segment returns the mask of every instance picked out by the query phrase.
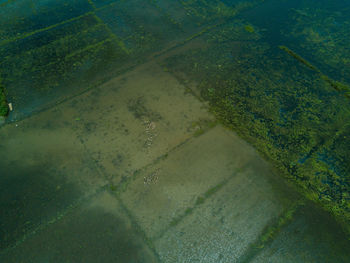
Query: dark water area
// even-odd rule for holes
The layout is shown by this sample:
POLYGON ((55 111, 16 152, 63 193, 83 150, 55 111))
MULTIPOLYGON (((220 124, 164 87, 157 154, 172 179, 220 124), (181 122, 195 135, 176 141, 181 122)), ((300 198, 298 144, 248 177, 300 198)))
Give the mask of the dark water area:
MULTIPOLYGON (((285 45, 289 47, 294 51, 313 64, 325 74, 332 78, 350 83, 350 75, 342 73, 340 64, 330 65, 315 53, 313 49, 317 47, 313 43, 307 44, 304 38, 293 34, 293 28, 298 25, 295 23, 305 18, 305 24, 299 26, 310 27, 326 39, 322 40, 325 45, 330 42, 332 38, 336 38, 335 34, 340 33, 344 27, 348 26, 350 13, 350 4, 345 1, 304 1, 300 0, 292 1, 276 1, 272 0, 262 4, 253 9, 242 13, 241 17, 249 21, 256 26, 264 29, 262 40, 269 42, 272 46, 277 47, 280 45, 285 45), (302 44, 311 45, 307 48, 302 44)), ((348 45, 349 41, 345 35, 342 35, 340 40, 344 45, 348 45)))
POLYGON ((350 262, 350 2, 341 0, 193 0, 189 1, 171 0, 39 0, 0 0, 0 82, 5 88, 6 101, 14 108, 5 119, 0 119, 0 262, 254 262, 350 262))
POLYGON ((274 44, 278 44, 282 39, 281 31, 287 28, 290 24, 290 13, 292 8, 298 8, 302 6, 303 0, 290 1, 277 1, 273 0, 262 3, 253 9, 252 10, 248 10, 239 15, 256 26, 267 30, 263 35, 263 40, 268 41, 274 44))
POLYGON ((3 25, 1 35, 1 40, 5 41, 8 39, 15 38, 20 34, 27 33, 47 27, 83 14, 93 9, 91 7, 87 1, 78 0, 57 2, 57 1, 22 1, 6 1, 0 11, 1 23, 3 25))

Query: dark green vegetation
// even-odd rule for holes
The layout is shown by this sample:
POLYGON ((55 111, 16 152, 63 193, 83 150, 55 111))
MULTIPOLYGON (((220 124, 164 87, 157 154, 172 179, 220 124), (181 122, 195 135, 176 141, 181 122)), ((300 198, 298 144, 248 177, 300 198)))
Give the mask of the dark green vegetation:
POLYGON ((6 99, 5 93, 5 89, 1 82, 1 78, 0 80, 0 116, 6 116, 8 114, 9 108, 8 110, 8 105, 6 99))
MULTIPOLYGON (((310 62, 294 51, 268 38, 268 30, 261 31, 255 24, 253 30, 247 27, 247 21, 237 19, 220 26, 201 36, 201 41, 207 45, 203 48, 190 48, 167 59, 164 66, 180 79, 191 79, 198 83, 197 90, 210 104, 212 112, 225 124, 251 143, 289 179, 294 182, 307 197, 318 202, 334 214, 350 231, 350 159, 350 145, 349 141, 350 131, 350 108, 346 78, 335 80, 338 75, 332 74, 325 68, 310 62)), ((343 41, 338 40, 342 45, 346 40, 344 33, 343 41)), ((290 44, 295 47, 298 42, 290 44)), ((344 57, 349 57, 345 52, 344 57)))

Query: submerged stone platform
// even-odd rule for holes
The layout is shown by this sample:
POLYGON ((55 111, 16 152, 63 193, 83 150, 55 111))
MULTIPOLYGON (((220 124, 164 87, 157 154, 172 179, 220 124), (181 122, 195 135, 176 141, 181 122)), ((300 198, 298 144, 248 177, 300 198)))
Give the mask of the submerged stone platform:
POLYGON ((259 150, 276 161, 307 176, 322 190, 324 180, 334 187, 318 198, 331 198, 330 193, 347 203, 348 197, 337 192, 347 181, 347 157, 349 108, 347 99, 329 83, 348 83, 349 59, 344 59, 349 49, 344 43, 350 27, 341 22, 349 8, 338 12, 335 5, 325 12, 321 7, 313 14, 314 24, 310 24, 310 5, 322 5, 328 1, 227 0, 215 1, 153 1, 139 0, 123 1, 111 0, 41 1, 0 1, 0 23, 6 26, 0 32, 0 74, 14 108, 6 122, 0 129, 0 262, 9 263, 123 262, 162 262, 166 263, 191 262, 292 262, 350 262, 350 243, 342 229, 329 214, 297 193, 255 149, 230 129, 223 126, 214 116, 221 118, 241 135, 254 137, 259 150), (327 82, 307 63, 309 59, 325 74, 338 82, 327 82), (281 51, 277 45, 288 45, 294 53, 281 51), (318 176, 318 168, 325 172, 325 177, 318 176), (315 53, 314 60, 310 57, 304 51, 315 53))
POLYGON ((0 180, 1 206, 1 243, 0 262, 7 262, 348 262, 350 243, 344 237, 340 229, 326 213, 306 202, 285 184, 268 163, 261 158, 252 147, 229 130, 216 123, 203 104, 169 73, 164 71, 154 60, 112 80, 97 88, 24 120, 1 128, 1 176, 0 180))

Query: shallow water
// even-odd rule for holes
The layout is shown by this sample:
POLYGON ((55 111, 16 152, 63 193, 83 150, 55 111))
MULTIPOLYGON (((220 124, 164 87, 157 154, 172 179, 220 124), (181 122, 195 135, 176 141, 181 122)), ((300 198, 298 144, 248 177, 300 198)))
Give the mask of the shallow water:
POLYGON ((101 1, 0 1, 1 28, 0 53, 4 59, 0 62, 0 75, 7 90, 8 100, 15 105, 4 126, 0 127, 0 262, 350 262, 350 243, 346 229, 349 224, 349 168, 348 163, 349 101, 345 90, 338 90, 334 83, 350 84, 349 54, 346 46, 350 20, 350 6, 342 1, 216 1, 101 1), (278 46, 285 46, 294 53, 284 51, 278 46))

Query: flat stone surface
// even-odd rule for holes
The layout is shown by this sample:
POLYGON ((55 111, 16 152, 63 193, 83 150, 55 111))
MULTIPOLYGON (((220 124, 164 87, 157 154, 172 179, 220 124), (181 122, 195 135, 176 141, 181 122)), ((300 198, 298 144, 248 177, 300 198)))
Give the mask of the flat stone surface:
POLYGON ((58 216, 67 208, 81 199, 93 193, 107 182, 99 176, 94 164, 86 153, 83 146, 72 130, 70 125, 47 125, 55 115, 51 112, 46 112, 18 123, 4 126, 0 130, 0 208, 0 249, 12 246, 15 242, 33 231, 42 224, 58 216))
MULTIPOLYGON (((192 96, 184 93, 184 87, 155 64, 149 63, 84 94, 18 123, 4 126, 0 129, 1 139, 0 145, 1 245, 0 262, 158 262, 158 254, 161 262, 236 262, 246 255, 249 246, 258 240, 266 227, 273 225, 281 214, 298 198, 279 181, 270 167, 255 151, 252 147, 233 133, 220 126, 213 127, 199 136, 195 136, 202 124, 212 120, 203 105, 192 96), (127 178, 128 185, 119 192, 123 205, 106 191, 106 185, 110 183, 117 187, 120 180, 127 178), (150 251, 146 244, 154 244, 156 253, 150 251)), ((253 258, 253 262, 347 262, 348 241, 338 241, 345 236, 338 233, 329 220, 310 209, 303 214, 298 214, 295 221, 288 225, 274 241, 253 258)))
POLYGON ((350 262, 350 242, 345 238, 346 236, 335 222, 329 215, 312 205, 308 204, 297 213, 293 222, 283 229, 270 245, 265 248, 261 253, 254 258, 251 262, 256 263, 275 263, 279 262, 292 263, 297 262, 320 263, 341 263, 350 262))
POLYGON ((28 262, 52 262, 63 263, 61 262, 88 263, 123 262, 132 263, 141 262, 139 263, 157 262, 157 259, 143 241, 142 236, 137 232, 118 201, 108 193, 104 192, 89 202, 79 207, 59 221, 54 224, 48 226, 45 230, 38 233, 5 255, 0 255, 0 261, 9 263, 28 262))
POLYGON ((276 184, 270 176, 272 172, 269 167, 263 160, 257 158, 251 160, 244 170, 234 174, 230 180, 217 192, 197 206, 190 215, 186 217, 174 227, 169 229, 161 238, 155 241, 155 245, 163 263, 164 262, 236 262, 245 252, 251 243, 258 239, 265 227, 281 214, 293 201, 284 202, 280 202, 279 198, 284 195, 280 190, 276 190, 276 184))
MULTIPOLYGON (((258 157, 253 148, 231 133, 219 126, 209 131, 205 134, 199 137, 193 139, 169 154, 167 158, 143 171, 128 188, 126 192, 121 195, 121 198, 136 218, 149 237, 154 238, 158 236, 169 227, 169 224, 185 213, 186 209, 194 206, 199 196, 231 177, 236 175, 240 169, 248 165, 251 160, 258 157)), ((263 189, 261 191, 267 191, 263 189)))
POLYGON ((190 94, 184 94, 185 89, 174 77, 163 71, 156 63, 148 63, 112 80, 101 86, 66 103, 62 109, 63 112, 69 112, 76 120, 75 125, 76 131, 91 155, 97 162, 103 172, 116 184, 124 177, 131 176, 136 170, 141 168, 192 136, 198 127, 195 123, 201 120, 209 120, 213 119, 202 106, 200 102, 190 94))

